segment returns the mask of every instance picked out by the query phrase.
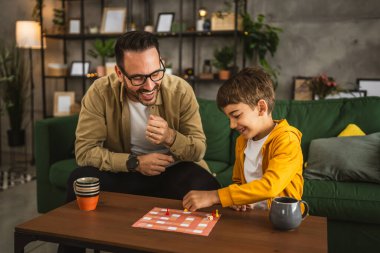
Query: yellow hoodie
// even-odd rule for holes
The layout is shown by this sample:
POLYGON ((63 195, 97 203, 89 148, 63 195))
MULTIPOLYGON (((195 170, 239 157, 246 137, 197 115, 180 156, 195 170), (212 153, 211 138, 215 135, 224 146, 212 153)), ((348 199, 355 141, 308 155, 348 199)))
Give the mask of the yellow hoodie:
POLYGON ((303 178, 302 173, 303 157, 300 143, 302 135, 299 130, 289 125, 287 121, 285 120, 275 121, 277 124, 268 137, 263 145, 262 150, 263 159, 262 164, 263 175, 261 179, 255 180, 247 184, 244 174, 244 151, 247 145, 247 140, 241 136, 238 137, 236 144, 236 158, 233 170, 233 180, 234 184, 218 190, 218 193, 222 206, 241 205, 254 203, 264 200, 268 200, 268 208, 273 198, 279 196, 288 196, 300 200, 303 192, 303 178))

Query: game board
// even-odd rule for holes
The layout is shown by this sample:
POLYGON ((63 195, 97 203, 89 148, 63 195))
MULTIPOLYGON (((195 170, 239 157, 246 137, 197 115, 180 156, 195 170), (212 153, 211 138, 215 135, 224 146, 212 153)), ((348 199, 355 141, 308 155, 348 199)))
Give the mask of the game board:
POLYGON ((207 236, 208 236, 211 231, 217 222, 220 218, 220 215, 210 220, 207 217, 211 215, 210 213, 200 212, 186 212, 183 210, 169 209, 169 215, 166 215, 167 211, 167 208, 154 207, 153 209, 146 214, 140 219, 131 226, 136 227, 150 229, 168 231, 207 236))

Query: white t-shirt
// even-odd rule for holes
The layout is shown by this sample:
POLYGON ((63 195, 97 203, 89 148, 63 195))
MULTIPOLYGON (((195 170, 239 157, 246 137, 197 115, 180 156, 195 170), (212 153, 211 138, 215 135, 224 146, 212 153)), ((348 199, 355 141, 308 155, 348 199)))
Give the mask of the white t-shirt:
POLYGON ((128 104, 130 113, 131 139, 131 152, 136 155, 140 155, 150 153, 168 153, 169 151, 165 146, 161 145, 157 145, 150 142, 146 139, 145 134, 147 126, 147 122, 149 117, 149 112, 148 107, 144 105, 139 102, 135 102, 128 100, 128 104))
MULTIPOLYGON (((244 163, 244 175, 247 183, 248 183, 254 180, 261 179, 263 174, 262 167, 262 160, 263 158, 261 150, 263 145, 267 139, 270 134, 261 139, 257 141, 250 139, 248 140, 247 145, 244 152, 245 156, 244 163)), ((267 204, 267 200, 263 200, 254 204, 254 209, 261 209, 266 210, 268 209, 267 204)))

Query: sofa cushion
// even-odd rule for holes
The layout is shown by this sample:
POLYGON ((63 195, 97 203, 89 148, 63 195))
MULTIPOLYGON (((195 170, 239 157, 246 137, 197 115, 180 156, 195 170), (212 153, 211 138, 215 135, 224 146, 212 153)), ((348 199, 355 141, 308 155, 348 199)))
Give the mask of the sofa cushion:
POLYGON ((346 220, 359 222, 380 224, 380 185, 372 183, 352 182, 341 182, 331 181, 311 180, 305 179, 304 187, 304 191, 302 199, 308 202, 311 215, 316 215, 338 220, 346 220))
POLYGON ((216 175, 216 178, 221 185, 221 187, 226 187, 232 184, 232 178, 233 166, 230 166, 225 169, 225 170, 221 172, 216 175))
POLYGON ((323 138, 335 137, 349 124, 357 124, 365 133, 370 134, 380 131, 380 118, 374 115, 380 115, 380 97, 363 97, 359 98, 335 99, 308 101, 276 101, 273 116, 274 119, 281 119, 285 118, 291 125, 299 129, 303 135, 301 144, 305 162, 308 158, 308 154, 310 142, 314 139, 323 138))
POLYGON ((229 125, 229 120, 218 108, 215 101, 208 100, 202 99, 198 99, 200 107, 200 113, 204 132, 206 136, 206 142, 207 146, 206 153, 204 159, 207 160, 219 161, 227 163, 231 162, 230 161, 230 135, 231 131, 229 125))
POLYGON ((65 189, 67 188, 67 181, 72 171, 78 167, 76 163, 75 159, 65 159, 67 160, 62 160, 51 165, 49 173, 49 178, 51 183, 57 187, 65 189))
POLYGON ((216 178, 218 181, 222 186, 226 186, 229 185, 232 180, 232 166, 229 166, 229 164, 224 162, 206 160, 206 162, 208 165, 212 173, 216 178))
POLYGON ((338 135, 338 137, 353 136, 362 136, 366 135, 360 128, 360 127, 355 124, 348 124, 344 130, 338 135))
POLYGON ((341 137, 318 139, 314 140, 311 142, 307 166, 304 171, 304 177, 310 179, 345 181, 356 181, 380 183, 380 132, 364 136, 341 137))

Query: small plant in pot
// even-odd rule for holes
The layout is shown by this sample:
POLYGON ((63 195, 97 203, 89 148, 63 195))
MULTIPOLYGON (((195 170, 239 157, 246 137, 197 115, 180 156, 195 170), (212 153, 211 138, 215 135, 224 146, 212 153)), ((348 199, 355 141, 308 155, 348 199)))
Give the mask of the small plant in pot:
POLYGON ((64 9, 56 8, 53 9, 54 14, 53 23, 53 33, 62 34, 65 32, 65 13, 64 9))
POLYGON ((89 49, 87 52, 90 56, 96 59, 99 57, 101 58, 101 63, 102 65, 97 66, 97 73, 98 77, 100 77, 106 75, 106 67, 105 69, 106 62, 106 58, 111 58, 115 56, 114 52, 114 48, 116 41, 115 39, 110 39, 102 41, 103 40, 97 39, 94 43, 93 47, 95 48, 93 49, 89 49))
POLYGON ((252 20, 251 16, 247 12, 243 17, 243 24, 245 35, 245 49, 244 47, 245 54, 252 62, 254 66, 260 65, 267 73, 271 75, 273 82, 275 90, 278 85, 278 78, 279 70, 274 67, 270 65, 267 59, 268 53, 273 57, 275 54, 280 41, 279 34, 283 29, 270 25, 265 22, 265 15, 259 14, 256 20, 252 20))
POLYGON ((24 57, 16 46, 9 47, 2 43, 0 45, 0 84, 1 98, 3 102, 3 106, 8 114, 10 128, 7 132, 9 146, 13 147, 18 146, 23 146, 25 143, 25 129, 23 129, 24 111, 25 100, 27 99, 28 85, 29 80, 27 79, 28 73, 28 69, 24 57))
POLYGON ((222 80, 226 80, 230 78, 231 74, 231 67, 234 56, 234 51, 232 47, 226 46, 220 49, 215 49, 214 54, 214 59, 213 64, 218 70, 219 68, 219 79, 222 80))

